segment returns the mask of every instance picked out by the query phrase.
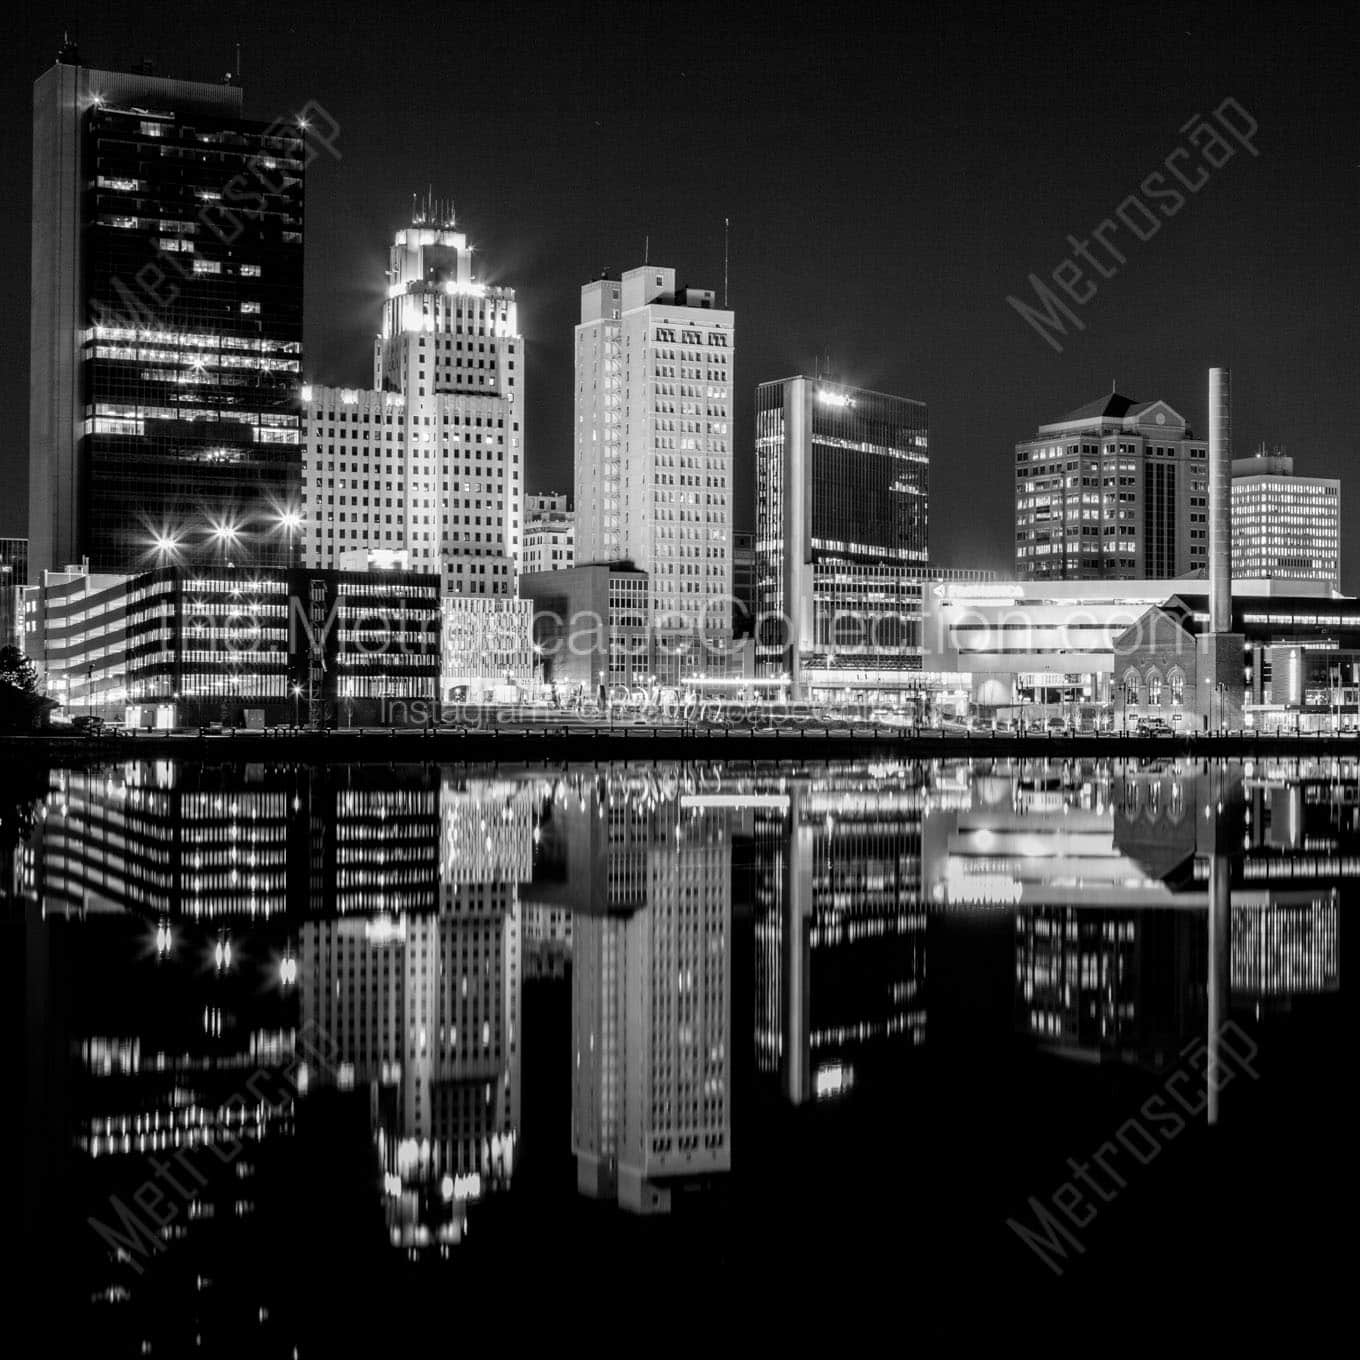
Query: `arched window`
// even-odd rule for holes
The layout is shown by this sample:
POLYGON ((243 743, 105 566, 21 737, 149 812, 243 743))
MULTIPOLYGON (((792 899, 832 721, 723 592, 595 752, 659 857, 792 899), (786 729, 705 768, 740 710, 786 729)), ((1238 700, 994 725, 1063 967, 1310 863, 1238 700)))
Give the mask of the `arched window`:
POLYGON ((1149 706, 1160 706, 1162 702, 1163 686, 1163 678, 1159 671, 1154 670, 1149 673, 1147 681, 1148 701, 1149 706))
POLYGON ((1123 683, 1125 705, 1134 705, 1138 704, 1139 686, 1139 679, 1136 671, 1131 669, 1126 672, 1123 683))
POLYGON ((1174 669, 1169 673, 1168 680, 1170 700, 1173 705, 1182 705, 1184 701, 1185 681, 1184 673, 1178 669, 1174 669))

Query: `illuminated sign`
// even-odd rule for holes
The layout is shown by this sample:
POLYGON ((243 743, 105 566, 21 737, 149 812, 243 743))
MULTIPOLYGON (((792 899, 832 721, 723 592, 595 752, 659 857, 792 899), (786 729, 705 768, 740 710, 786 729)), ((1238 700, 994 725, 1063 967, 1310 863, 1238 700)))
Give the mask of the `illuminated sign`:
POLYGON ((821 404, 845 408, 853 407, 855 404, 854 399, 846 395, 823 388, 817 390, 817 399, 821 404))

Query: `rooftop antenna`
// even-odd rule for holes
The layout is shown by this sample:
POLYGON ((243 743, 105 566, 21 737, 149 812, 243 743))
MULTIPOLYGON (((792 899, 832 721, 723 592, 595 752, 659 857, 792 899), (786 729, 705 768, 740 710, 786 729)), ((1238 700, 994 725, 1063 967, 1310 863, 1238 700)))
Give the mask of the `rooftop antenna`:
POLYGON ((234 67, 235 81, 239 84, 241 72, 241 45, 238 41, 235 45, 235 63, 234 67))
POLYGON ((729 248, 730 218, 724 217, 724 267, 723 280, 724 284, 723 297, 723 308, 728 309, 729 263, 729 248))
POLYGON ((649 255, 650 237, 649 234, 644 237, 644 268, 649 264, 649 255))
POLYGON ((1112 379, 1112 385, 1111 389, 1112 395, 1117 393, 1117 379, 1112 379))

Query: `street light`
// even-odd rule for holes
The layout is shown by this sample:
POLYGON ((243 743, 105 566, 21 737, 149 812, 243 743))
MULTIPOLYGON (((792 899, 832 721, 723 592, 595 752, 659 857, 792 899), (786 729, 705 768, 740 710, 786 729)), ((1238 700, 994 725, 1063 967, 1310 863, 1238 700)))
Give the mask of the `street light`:
POLYGON ((153 532, 151 539, 152 550, 156 557, 158 565, 163 565, 178 558, 181 539, 180 535, 168 528, 153 532))
POLYGON ((302 689, 300 683, 294 682, 292 686, 292 691, 295 703, 295 727, 300 728, 300 700, 302 689))
POLYGON ((301 512, 294 508, 284 508, 277 512, 275 519, 277 529, 286 536, 288 547, 288 557, 291 566, 295 555, 296 537, 302 529, 304 522, 304 518, 301 512))
MULTIPOLYGON (((210 531, 210 537, 217 545, 224 555, 229 549, 240 541, 241 536, 239 528, 234 524, 224 520, 213 524, 210 531)), ((232 562, 226 561, 225 565, 229 567, 234 566, 232 562)))

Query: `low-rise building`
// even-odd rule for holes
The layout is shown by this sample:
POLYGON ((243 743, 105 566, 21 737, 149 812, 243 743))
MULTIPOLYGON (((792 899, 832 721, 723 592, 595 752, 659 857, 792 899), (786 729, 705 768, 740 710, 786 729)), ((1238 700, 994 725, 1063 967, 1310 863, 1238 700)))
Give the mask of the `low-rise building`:
POLYGON ((1208 615, 1200 600, 1179 595, 1148 611, 1117 637, 1112 661, 1115 669, 1114 716, 1117 729, 1130 730, 1155 719, 1181 730, 1287 726, 1313 727, 1355 722, 1358 676, 1355 657, 1360 650, 1360 600, 1286 595, 1258 597, 1234 596, 1231 633, 1243 636, 1242 672, 1224 675, 1201 644, 1208 631, 1208 615))
POLYGON ((595 698, 601 686, 636 685, 656 674, 654 644, 648 625, 648 575, 627 562, 580 566, 564 571, 527 574, 521 578, 521 592, 533 607, 533 644, 542 668, 542 679, 560 695, 573 693, 595 698))
POLYGON ((443 633, 440 696, 448 703, 514 702, 536 683, 535 658, 531 629, 533 606, 529 599, 445 596, 441 600, 443 633))
MULTIPOLYGON (((923 600, 923 667, 926 672, 961 675, 971 708, 987 717, 1024 707, 1070 717, 1108 714, 1113 704, 1116 641, 1151 610, 1177 597, 1207 611, 1209 582, 1202 577, 1123 580, 940 581, 927 587, 923 600)), ((1237 601, 1269 601, 1285 596, 1323 607, 1340 599, 1324 582, 1233 581, 1237 601)))
POLYGON ((43 582, 25 590, 24 648, 44 674, 47 692, 66 712, 124 719, 139 727, 211 723, 260 726, 292 722, 382 723, 387 699, 436 698, 440 666, 440 619, 437 576, 406 572, 347 572, 302 568, 208 569, 168 566, 132 576, 90 573, 82 568, 44 574, 43 582))

